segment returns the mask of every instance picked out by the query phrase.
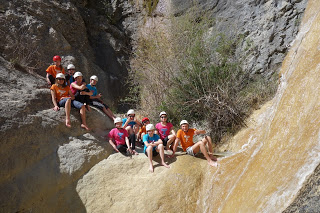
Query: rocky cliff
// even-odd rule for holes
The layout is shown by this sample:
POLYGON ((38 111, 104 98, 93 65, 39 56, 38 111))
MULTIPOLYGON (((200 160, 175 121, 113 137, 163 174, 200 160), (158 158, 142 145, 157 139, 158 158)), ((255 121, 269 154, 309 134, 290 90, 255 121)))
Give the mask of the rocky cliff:
MULTIPOLYGON (((76 110, 72 110, 72 129, 67 129, 64 124, 64 111, 53 112, 49 91, 43 78, 45 69, 49 64, 53 55, 58 54, 63 55, 63 64, 74 63, 87 77, 96 73, 100 78, 98 88, 110 102, 122 95, 124 80, 129 68, 126 63, 145 24, 171 14, 178 15, 193 7, 195 1, 199 7, 212 13, 217 29, 232 37, 241 34, 246 39, 237 46, 239 57, 244 58, 244 69, 254 74, 260 73, 268 76, 277 70, 296 35, 307 0, 266 0, 220 1, 216 0, 194 1, 158 1, 157 7, 148 18, 142 2, 138 1, 19 1, 14 1, 1 1, 0 8, 0 54, 0 93, 4 96, 1 102, 0 119, 1 156, 0 199, 1 212, 102 212, 107 211, 134 212, 138 210, 163 212, 212 211, 215 204, 226 203, 223 198, 230 199, 233 196, 224 191, 220 192, 221 199, 213 200, 221 188, 216 182, 225 183, 232 191, 241 186, 232 176, 244 175, 246 171, 230 165, 239 166, 248 159, 239 160, 243 153, 221 161, 222 167, 212 171, 208 170, 206 162, 202 159, 194 159, 179 152, 176 158, 169 161, 171 169, 156 166, 154 175, 147 173, 147 158, 142 154, 130 158, 117 154, 109 156, 112 152, 104 137, 113 124, 110 120, 94 110, 87 115, 90 132, 80 129, 79 114, 76 110), (221 175, 230 167, 234 174, 227 176, 221 175)), ((309 181, 312 186, 316 186, 317 178, 309 181)), ((291 209, 298 209, 302 202, 296 201, 296 206, 291 209)), ((307 185, 305 194, 313 190, 307 185)), ((240 148, 234 150, 238 152, 243 144, 237 144, 240 148)), ((255 123, 261 122, 259 115, 255 123)), ((250 129, 245 134, 249 135, 250 129)))

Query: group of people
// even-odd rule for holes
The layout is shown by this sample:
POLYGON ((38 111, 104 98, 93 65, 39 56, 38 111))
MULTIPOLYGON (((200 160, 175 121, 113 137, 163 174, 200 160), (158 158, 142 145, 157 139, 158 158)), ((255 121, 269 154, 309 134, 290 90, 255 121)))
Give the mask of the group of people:
POLYGON ((172 123, 168 122, 168 118, 167 113, 163 111, 159 115, 161 121, 154 126, 147 117, 143 118, 141 122, 136 118, 134 110, 130 109, 127 113, 127 117, 122 119, 119 117, 116 118, 110 109, 101 99, 101 94, 97 93, 96 85, 98 81, 98 77, 94 75, 90 77, 90 83, 86 84, 81 72, 76 72, 74 64, 67 65, 67 74, 61 64, 61 56, 54 56, 53 59, 54 64, 49 66, 46 70, 47 74, 46 78, 49 85, 51 85, 51 96, 55 111, 59 111, 61 106, 65 108, 66 118, 65 125, 70 128, 71 127, 70 114, 71 107, 80 109, 81 121, 81 127, 89 131, 86 121, 86 110, 90 111, 90 105, 99 108, 114 121, 115 127, 108 134, 110 144, 116 152, 120 152, 124 154, 132 154, 139 155, 135 149, 136 141, 141 141, 144 147, 144 154, 148 157, 150 166, 148 171, 153 172, 154 170, 152 158, 160 153, 161 164, 167 168, 171 167, 164 162, 165 150, 171 150, 171 155, 167 155, 170 158, 174 157, 176 151, 179 143, 184 151, 191 156, 195 156, 201 151, 208 162, 209 166, 217 166, 217 160, 213 155, 212 139, 206 135, 197 143, 193 143, 193 135, 206 134, 205 130, 198 130, 194 128, 190 128, 188 121, 183 119, 180 123, 180 128, 176 133, 173 127, 172 123))
POLYGON ((177 133, 174 131, 172 123, 168 122, 167 112, 162 111, 159 115, 161 121, 154 126, 147 117, 143 118, 141 123, 136 119, 134 110, 130 109, 127 113, 127 117, 123 119, 119 117, 115 118, 114 122, 116 127, 110 131, 108 135, 110 144, 116 152, 120 152, 124 154, 138 154, 135 150, 135 142, 141 140, 144 147, 144 154, 148 157, 150 166, 148 171, 153 172, 154 170, 152 158, 160 153, 161 164, 167 168, 171 167, 164 162, 165 150, 171 150, 172 154, 167 156, 170 158, 174 157, 176 151, 180 142, 183 150, 192 156, 196 156, 201 151, 208 162, 209 166, 217 166, 217 159, 213 155, 212 137, 206 135, 199 142, 195 143, 193 141, 193 135, 206 134, 206 130, 198 130, 194 128, 190 128, 188 121, 184 120, 180 121, 180 128, 177 133))
POLYGON ((87 130, 90 130, 86 122, 86 110, 90 112, 90 105, 98 108, 104 112, 109 117, 114 120, 115 116, 107 105, 103 103, 101 97, 101 93, 98 94, 97 90, 96 85, 98 81, 98 76, 94 75, 90 77, 90 83, 86 85, 82 72, 76 72, 74 64, 70 64, 66 67, 68 72, 67 74, 61 64, 61 57, 57 55, 53 57, 53 64, 48 67, 46 71, 46 79, 49 85, 51 85, 51 95, 54 108, 52 108, 56 111, 60 110, 60 107, 64 107, 66 115, 66 126, 70 128, 71 127, 70 114, 71 107, 75 108, 80 109, 81 127, 87 130))

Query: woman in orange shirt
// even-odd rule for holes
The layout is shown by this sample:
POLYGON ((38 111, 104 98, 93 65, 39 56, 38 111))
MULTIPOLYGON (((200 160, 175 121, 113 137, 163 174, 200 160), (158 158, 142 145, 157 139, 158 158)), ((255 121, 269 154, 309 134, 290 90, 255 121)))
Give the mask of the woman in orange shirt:
POLYGON ((47 71, 46 79, 49 85, 51 85, 55 84, 55 79, 57 74, 60 73, 65 74, 65 71, 61 64, 61 57, 57 55, 53 57, 53 59, 54 65, 51 65, 47 68, 46 73, 47 71))
POLYGON ((70 114, 71 106, 75 108, 80 109, 80 113, 82 122, 81 127, 87 130, 89 130, 89 129, 86 123, 86 119, 85 112, 86 112, 85 107, 82 103, 75 100, 73 95, 70 89, 66 84, 65 74, 59 73, 56 76, 56 83, 52 85, 50 89, 51 91, 52 101, 54 105, 53 111, 59 111, 61 106, 65 108, 66 118, 66 126, 70 128, 71 127, 70 114))

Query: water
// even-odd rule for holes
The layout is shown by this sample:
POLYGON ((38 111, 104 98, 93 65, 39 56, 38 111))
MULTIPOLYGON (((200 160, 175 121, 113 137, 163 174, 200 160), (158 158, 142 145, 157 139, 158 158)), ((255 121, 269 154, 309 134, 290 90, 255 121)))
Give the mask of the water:
POLYGON ((198 201, 201 212, 281 212, 291 203, 306 179, 320 162, 320 86, 320 1, 313 0, 309 2, 299 33, 282 65, 279 89, 274 99, 258 113, 253 116, 253 121, 247 129, 241 131, 233 140, 240 147, 235 154, 221 160, 219 167, 216 171, 208 171, 198 201))

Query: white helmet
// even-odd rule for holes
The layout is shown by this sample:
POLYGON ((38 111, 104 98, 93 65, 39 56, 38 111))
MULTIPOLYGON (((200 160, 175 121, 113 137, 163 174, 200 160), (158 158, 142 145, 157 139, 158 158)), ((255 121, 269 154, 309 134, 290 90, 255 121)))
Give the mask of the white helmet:
POLYGON ((67 70, 71 69, 75 69, 75 66, 73 64, 69 64, 67 67, 67 70))
POLYGON ((77 72, 74 74, 74 78, 76 78, 80 76, 83 76, 81 72, 77 72))
POLYGON ((165 111, 161 111, 163 112, 160 112, 159 117, 161 117, 163 115, 167 115, 165 111))
POLYGON ((90 80, 93 80, 98 81, 98 77, 95 75, 94 75, 90 77, 90 80))
POLYGON ((146 125, 146 131, 154 130, 155 129, 153 124, 150 124, 146 125))
POLYGON ((188 124, 189 125, 188 121, 187 120, 183 120, 180 122, 180 126, 183 124, 188 124))
POLYGON ((127 115, 134 114, 135 114, 134 110, 132 109, 130 109, 127 113, 127 115))
POLYGON ((65 75, 62 73, 58 73, 56 76, 56 78, 61 78, 65 79, 65 75))
POLYGON ((119 123, 121 122, 122 124, 122 119, 120 117, 116 117, 114 120, 114 124, 119 123))

